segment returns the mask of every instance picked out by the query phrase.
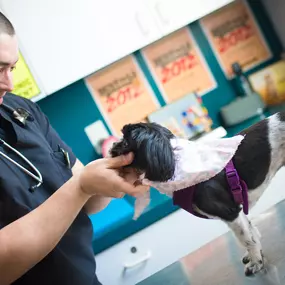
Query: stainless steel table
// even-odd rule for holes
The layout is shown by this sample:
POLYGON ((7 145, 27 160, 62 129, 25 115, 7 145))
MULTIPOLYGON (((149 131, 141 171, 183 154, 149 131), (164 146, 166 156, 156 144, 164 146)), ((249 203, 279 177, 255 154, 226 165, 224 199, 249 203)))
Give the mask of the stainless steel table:
POLYGON ((285 285, 285 201, 282 201, 269 210, 265 212, 254 220, 254 223, 258 228, 261 233, 262 237, 261 241, 263 246, 263 250, 266 260, 265 270, 252 277, 246 277, 244 274, 244 266, 241 262, 241 258, 245 251, 240 246, 231 232, 227 233, 171 265, 141 282, 137 285, 274 285, 285 285))

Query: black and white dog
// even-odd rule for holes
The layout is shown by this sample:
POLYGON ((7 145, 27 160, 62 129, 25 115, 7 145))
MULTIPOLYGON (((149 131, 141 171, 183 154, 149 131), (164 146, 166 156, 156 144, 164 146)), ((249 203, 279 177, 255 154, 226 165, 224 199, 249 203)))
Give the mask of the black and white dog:
MULTIPOLYGON (((234 163, 239 175, 246 183, 248 187, 248 195, 249 207, 253 206, 264 192, 271 180, 277 172, 285 163, 285 113, 281 112, 273 115, 248 128, 240 133, 245 136, 233 158, 234 163)), ((205 215, 219 219, 227 223, 229 227, 246 250, 246 254, 242 260, 245 265, 245 274, 250 275, 260 271, 264 266, 264 262, 260 240, 260 235, 258 231, 251 223, 241 209, 241 207, 234 200, 232 194, 228 189, 228 184, 225 175, 225 171, 222 171, 211 179, 197 185, 197 190, 194 195, 193 202, 198 209, 205 215)), ((130 152, 134 152, 135 156, 133 163, 129 166, 135 170, 145 174, 145 178, 151 181, 155 181, 164 182, 168 180, 174 175, 175 161, 173 150, 169 140, 175 136, 167 129, 159 125, 152 123, 127 124, 122 130, 123 136, 122 140, 114 144, 110 152, 113 157, 130 152)))

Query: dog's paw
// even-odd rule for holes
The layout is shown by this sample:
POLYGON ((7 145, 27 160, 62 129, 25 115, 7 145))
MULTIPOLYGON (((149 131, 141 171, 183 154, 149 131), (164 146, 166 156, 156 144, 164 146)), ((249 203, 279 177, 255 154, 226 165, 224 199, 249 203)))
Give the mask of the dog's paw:
MULTIPOLYGON (((246 276, 250 276, 258 272, 264 268, 264 264, 263 259, 260 259, 254 262, 251 261, 251 260, 246 264, 245 269, 245 274, 246 276)), ((249 259, 251 258, 249 257, 248 257, 249 259)))
POLYGON ((250 262, 250 258, 248 252, 245 252, 247 253, 243 256, 242 261, 243 264, 248 264, 250 262))

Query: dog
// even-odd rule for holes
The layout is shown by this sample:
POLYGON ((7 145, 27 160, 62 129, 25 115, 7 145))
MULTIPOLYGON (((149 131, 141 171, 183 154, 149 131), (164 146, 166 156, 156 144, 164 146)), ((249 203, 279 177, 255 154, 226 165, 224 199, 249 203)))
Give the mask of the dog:
MULTIPOLYGON (((265 190, 272 179, 285 162, 285 112, 278 112, 238 133, 245 136, 238 148, 232 160, 241 179, 247 184, 248 190, 248 200, 249 208, 253 207, 265 190)), ((264 259, 260 240, 261 236, 257 228, 253 226, 247 216, 241 209, 240 204, 236 203, 231 192, 229 190, 229 185, 226 178, 225 170, 223 170, 210 179, 199 184, 195 185, 196 189, 192 202, 199 211, 208 217, 219 219, 226 223, 241 244, 246 249, 246 253, 242 260, 245 265, 245 275, 249 276, 258 272, 264 268, 264 259)), ((137 123, 135 124, 128 124, 123 127, 122 132, 123 136, 121 140, 114 144, 110 150, 111 156, 116 156, 130 152, 134 152, 134 159, 132 163, 129 167, 136 170, 140 174, 144 174, 145 178, 151 181, 155 181, 164 182, 170 179, 174 175, 175 163, 175 159, 172 147, 169 140, 175 137, 167 128, 155 123, 137 123)))

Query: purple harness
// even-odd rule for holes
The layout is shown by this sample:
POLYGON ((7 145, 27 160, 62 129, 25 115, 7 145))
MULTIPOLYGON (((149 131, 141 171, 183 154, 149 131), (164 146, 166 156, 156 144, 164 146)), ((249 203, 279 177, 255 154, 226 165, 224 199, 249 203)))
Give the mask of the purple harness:
MULTIPOLYGON (((233 163, 231 159, 230 162, 225 166, 226 175, 230 190, 236 203, 243 205, 243 210, 246 215, 248 214, 248 189, 246 183, 242 180, 241 180, 233 163)), ((174 192, 173 197, 173 204, 178 206, 190 213, 196 216, 201 218, 208 219, 208 217, 201 214, 195 211, 193 207, 193 199, 195 190, 195 186, 191 186, 184 189, 174 192)))

